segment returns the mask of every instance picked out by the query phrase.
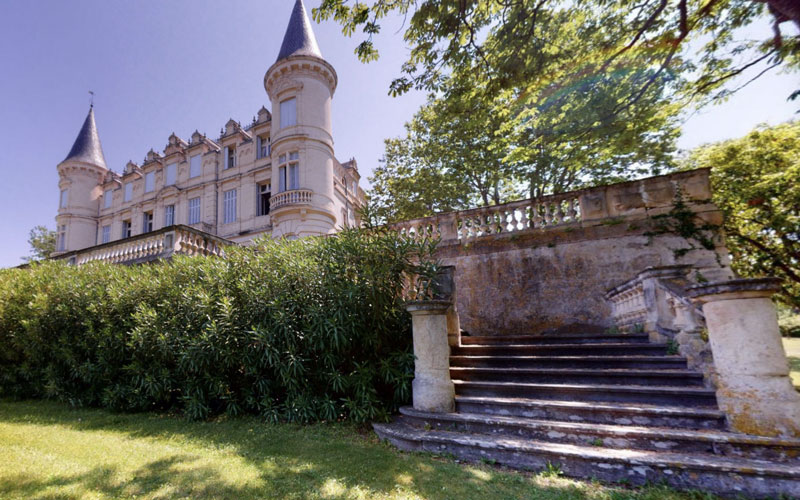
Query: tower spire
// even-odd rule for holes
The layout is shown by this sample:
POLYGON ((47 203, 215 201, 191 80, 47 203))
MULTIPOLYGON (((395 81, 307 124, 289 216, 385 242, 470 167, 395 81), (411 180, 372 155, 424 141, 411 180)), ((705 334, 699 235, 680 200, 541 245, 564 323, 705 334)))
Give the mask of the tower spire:
POLYGON ((279 61, 294 55, 300 55, 311 56, 323 59, 302 0, 296 0, 284 37, 277 59, 279 61))
POLYGON ((107 168, 98 132, 97 131, 92 102, 89 112, 77 137, 69 153, 64 161, 74 160, 92 164, 103 168, 107 168))

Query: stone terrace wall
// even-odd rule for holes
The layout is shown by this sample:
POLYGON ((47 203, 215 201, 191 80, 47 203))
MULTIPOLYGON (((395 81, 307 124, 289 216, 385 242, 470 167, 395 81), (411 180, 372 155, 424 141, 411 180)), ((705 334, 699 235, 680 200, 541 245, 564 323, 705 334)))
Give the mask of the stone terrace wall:
POLYGON ((661 176, 491 207, 444 214, 395 224, 393 228, 412 237, 432 236, 441 238, 438 255, 444 264, 455 266, 458 310, 462 329, 472 335, 506 334, 580 330, 601 330, 613 325, 610 306, 603 297, 606 291, 634 277, 647 267, 683 264, 693 266, 689 277, 700 275, 710 281, 732 277, 722 236, 717 234, 714 250, 694 249, 683 254, 674 251, 691 247, 687 240, 673 233, 653 235, 654 217, 672 211, 679 189, 687 206, 701 219, 714 224, 721 224, 721 213, 710 201, 709 170, 700 169, 661 176))

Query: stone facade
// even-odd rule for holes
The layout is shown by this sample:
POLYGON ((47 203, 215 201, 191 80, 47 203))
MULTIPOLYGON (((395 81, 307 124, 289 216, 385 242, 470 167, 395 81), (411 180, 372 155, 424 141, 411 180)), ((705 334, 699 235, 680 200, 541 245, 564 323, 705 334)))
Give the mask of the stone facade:
POLYGON ((334 155, 331 121, 331 101, 338 81, 334 68, 322 58, 301 0, 296 1, 277 61, 266 72, 264 83, 274 114, 262 106, 253 122, 245 126, 231 119, 214 140, 197 131, 186 141, 172 133, 163 152, 149 151, 141 164, 129 162, 120 174, 110 170, 105 163, 92 109, 68 157, 58 165, 61 198, 57 217, 58 243, 56 255, 135 236, 176 224, 182 224, 239 243, 247 243, 261 235, 290 238, 331 233, 342 227, 359 223, 358 209, 365 200, 356 161, 339 162, 334 155))

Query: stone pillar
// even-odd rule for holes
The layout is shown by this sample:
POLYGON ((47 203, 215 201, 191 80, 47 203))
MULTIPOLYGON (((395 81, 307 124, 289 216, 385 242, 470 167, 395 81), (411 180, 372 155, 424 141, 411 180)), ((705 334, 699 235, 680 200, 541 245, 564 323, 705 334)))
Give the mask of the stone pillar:
POLYGON ((450 378, 449 363, 450 348, 448 344, 447 325, 447 311, 452 305, 450 301, 443 300, 413 301, 406 306, 412 317, 413 341, 415 360, 415 377, 412 383, 413 407, 418 410, 432 412, 453 412, 455 408, 454 399, 454 386, 450 378))
POLYGON ((734 430, 750 434, 769 436, 800 436, 800 396, 791 383, 787 359, 781 342, 776 313, 770 298, 779 288, 780 280, 770 278, 725 281, 694 286, 688 289, 689 295, 696 301, 702 304, 718 379, 717 394, 718 400, 734 430))
POLYGON ((457 310, 456 301, 455 266, 442 266, 435 279, 433 298, 437 300, 445 300, 450 302, 450 306, 447 310, 446 314, 447 322, 447 334, 448 344, 453 347, 460 346, 460 323, 457 310))

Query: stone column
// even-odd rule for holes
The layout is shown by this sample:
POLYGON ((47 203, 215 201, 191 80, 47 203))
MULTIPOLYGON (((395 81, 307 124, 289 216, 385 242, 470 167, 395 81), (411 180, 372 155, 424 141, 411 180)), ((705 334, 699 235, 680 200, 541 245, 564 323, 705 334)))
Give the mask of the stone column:
POLYGON ((450 378, 449 365, 450 348, 448 344, 447 325, 447 311, 451 306, 451 302, 446 300, 413 301, 406 306, 412 317, 413 341, 415 359, 415 377, 412 383, 413 407, 418 410, 432 412, 453 412, 455 408, 454 399, 454 386, 450 378))
POLYGON ((734 430, 750 434, 770 436, 800 436, 800 395, 791 384, 787 359, 781 342, 776 313, 770 298, 779 288, 780 280, 771 278, 724 281, 694 286, 688 289, 689 295, 702 304, 718 379, 717 398, 734 430))

